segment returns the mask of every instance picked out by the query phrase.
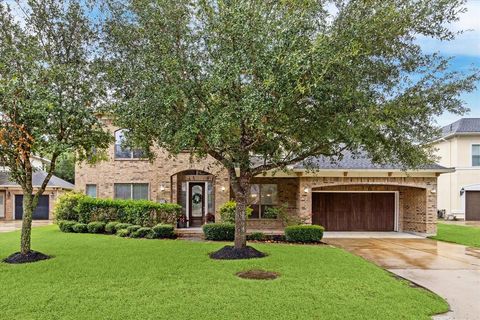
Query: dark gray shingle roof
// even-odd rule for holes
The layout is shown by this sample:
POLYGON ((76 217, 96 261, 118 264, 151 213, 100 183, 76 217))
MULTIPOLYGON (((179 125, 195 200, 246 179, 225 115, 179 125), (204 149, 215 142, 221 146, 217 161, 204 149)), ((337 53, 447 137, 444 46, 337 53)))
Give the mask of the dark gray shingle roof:
POLYGON ((480 133, 480 118, 463 118, 459 120, 448 125, 443 127, 442 130, 442 137, 443 137, 454 134, 465 133, 480 133))
MULTIPOLYGON (((395 170, 400 170, 404 168, 399 164, 374 164, 368 156, 364 153, 354 154, 350 152, 344 152, 342 160, 336 159, 331 159, 327 157, 314 157, 298 163, 293 166, 293 169, 330 169, 334 170, 351 169, 371 169, 386 170, 390 169, 395 170)), ((443 170, 448 168, 435 164, 428 164, 417 169, 426 170, 443 170)))
MULTIPOLYGON (((48 184, 48 187, 52 187, 68 189, 74 189, 74 185, 56 176, 52 176, 48 184)), ((8 172, 0 172, 0 186, 17 186, 18 184, 10 178, 8 172)), ((36 187, 40 186, 47 174, 46 172, 42 171, 36 171, 33 173, 32 182, 33 186, 36 187)))

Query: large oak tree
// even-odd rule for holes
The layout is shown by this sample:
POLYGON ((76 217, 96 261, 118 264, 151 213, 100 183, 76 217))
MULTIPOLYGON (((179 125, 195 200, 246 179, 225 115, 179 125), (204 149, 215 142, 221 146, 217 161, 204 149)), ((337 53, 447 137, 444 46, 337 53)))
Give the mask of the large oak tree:
POLYGON ((26 259, 31 251, 31 231, 32 215, 54 171, 58 160, 63 154, 76 153, 79 159, 95 160, 98 151, 108 146, 111 138, 103 129, 94 112, 104 92, 100 76, 93 64, 94 53, 97 36, 79 1, 30 0, 16 4, 15 13, 22 13, 20 18, 15 18, 5 1, 0 1, 0 165, 8 167, 10 176, 21 186, 24 196, 20 254, 26 259), (47 154, 51 156, 51 163, 46 170, 46 176, 37 188, 32 184, 32 177, 35 170, 31 165, 32 155, 47 154))
POLYGON ((366 152, 376 162, 397 162, 410 169, 433 160, 432 149, 425 144, 437 134, 434 118, 446 111, 459 114, 465 111, 459 96, 461 92, 473 90, 478 73, 462 74, 447 71, 448 59, 438 55, 423 53, 416 40, 419 35, 447 41, 456 37, 446 26, 457 19, 464 9, 462 0, 360 0, 356 1, 284 0, 125 0, 108 2, 105 28, 109 70, 118 124, 130 129, 130 142, 148 147, 156 144, 174 154, 186 149, 198 157, 211 156, 220 162, 229 172, 232 190, 237 203, 235 248, 243 248, 246 244, 245 209, 248 203, 251 178, 266 171, 285 168, 290 164, 317 156, 340 157, 343 150, 366 152))

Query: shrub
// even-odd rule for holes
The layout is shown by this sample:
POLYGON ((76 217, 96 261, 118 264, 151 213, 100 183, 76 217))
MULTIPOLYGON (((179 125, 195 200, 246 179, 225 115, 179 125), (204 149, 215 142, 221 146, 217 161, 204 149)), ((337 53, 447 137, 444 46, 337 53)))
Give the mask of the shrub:
POLYGON ((78 222, 74 221, 60 220, 62 221, 58 221, 58 225, 60 230, 63 232, 75 232, 73 228, 73 226, 78 222))
POLYGON ((153 228, 154 236, 157 238, 174 238, 175 236, 174 229, 173 225, 161 224, 159 224, 154 227, 153 228))
POLYGON ((101 199, 88 197, 84 197, 79 202, 77 207, 78 213, 78 221, 83 222, 100 221, 107 222, 116 220, 116 221, 150 227, 160 223, 176 224, 178 218, 181 214, 181 206, 177 204, 165 203, 157 203, 152 201, 142 200, 101 199))
POLYGON ((288 242, 296 242, 307 243, 320 242, 323 236, 324 229, 322 226, 314 225, 300 225, 296 226, 289 226, 285 228, 285 237, 288 242))
POLYGON ((254 232, 247 236, 247 239, 253 241, 264 241, 266 238, 265 234, 261 232, 254 232))
POLYGON ((88 229, 87 224, 83 223, 77 223, 73 225, 73 231, 77 233, 87 233, 88 231, 88 229))
MULTIPOLYGON (((220 212, 221 220, 224 223, 229 223, 234 224, 235 222, 235 218, 236 202, 234 201, 228 201, 222 206, 221 207, 219 211, 220 212)), ((250 215, 251 215, 253 210, 251 207, 247 207, 246 212, 247 219, 250 215)))
POLYGON ((117 236, 122 237, 127 237, 131 234, 130 233, 127 229, 119 229, 116 233, 117 236))
POLYGON ((104 233, 105 231, 106 224, 104 222, 96 221, 94 222, 90 222, 87 226, 89 234, 90 233, 104 233))
POLYGON ((80 193, 72 192, 68 192, 61 195, 57 200, 54 207, 53 212, 56 221, 64 220, 79 221, 78 203, 88 197, 85 195, 80 193))
POLYGON ((120 223, 116 221, 112 221, 112 222, 107 223, 105 227, 105 232, 111 234, 115 234, 116 232, 116 226, 120 223))
POLYGON ((117 232, 117 231, 122 229, 126 229, 132 225, 128 223, 119 223, 117 224, 116 224, 115 228, 115 232, 117 232))
POLYGON ((135 232, 142 227, 138 225, 130 225, 132 226, 128 226, 126 229, 129 231, 130 235, 135 232))
POLYGON ((133 238, 144 238, 148 236, 149 234, 153 233, 152 228, 146 227, 141 227, 135 231, 130 233, 130 236, 133 238))
POLYGON ((232 223, 214 223, 212 224, 206 224, 203 226, 203 230, 206 240, 221 241, 234 241, 235 227, 232 223))

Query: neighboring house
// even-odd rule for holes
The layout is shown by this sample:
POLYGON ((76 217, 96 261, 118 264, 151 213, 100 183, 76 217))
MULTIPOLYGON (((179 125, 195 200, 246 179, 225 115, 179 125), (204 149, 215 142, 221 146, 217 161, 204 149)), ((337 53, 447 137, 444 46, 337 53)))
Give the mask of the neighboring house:
POLYGON ((442 136, 434 142, 438 150, 437 154, 440 158, 439 164, 454 169, 455 171, 441 176, 438 180, 438 209, 445 209, 447 215, 451 215, 468 220, 480 220, 480 118, 464 118, 442 128, 442 136))
MULTIPOLYGON (((281 222, 265 218, 266 209, 273 206, 286 205, 290 213, 303 219, 306 223, 321 224, 331 231, 400 231, 434 235, 436 231, 436 199, 437 177, 451 170, 437 165, 426 166, 422 169, 406 173, 394 165, 375 166, 365 157, 355 158, 347 153, 342 160, 333 165, 328 159, 316 158, 311 161, 318 170, 314 172, 308 169, 301 163, 291 166, 290 172, 269 172, 254 179, 252 187, 251 202, 253 213, 248 222, 248 227, 253 229, 282 228, 281 222)), ((108 120, 105 124, 115 137, 117 142, 108 149, 109 160, 96 165, 78 164, 76 170, 76 189, 94 197, 130 199, 147 199, 159 202, 171 202, 180 204, 190 227, 198 227, 208 221, 219 220, 219 208, 231 198, 228 174, 214 159, 209 158, 193 163, 189 153, 182 153, 173 158, 166 151, 156 150, 156 158, 151 162, 141 158, 142 152, 122 148, 123 131, 114 128, 108 120)))
MULTIPOLYGON (((0 167, 0 221, 21 220, 23 213, 23 192, 20 186, 9 177, 8 168, 0 167)), ((42 220, 53 219, 52 211, 54 203, 60 193, 69 190, 73 190, 74 185, 63 180, 57 177, 53 176, 50 181, 44 193, 39 200, 39 203, 33 215, 33 219, 37 220, 44 219, 42 220)), ((33 175, 32 180, 34 188, 39 187, 47 174, 43 170, 50 164, 50 160, 35 156, 31 160, 32 165, 36 170, 33 175)))

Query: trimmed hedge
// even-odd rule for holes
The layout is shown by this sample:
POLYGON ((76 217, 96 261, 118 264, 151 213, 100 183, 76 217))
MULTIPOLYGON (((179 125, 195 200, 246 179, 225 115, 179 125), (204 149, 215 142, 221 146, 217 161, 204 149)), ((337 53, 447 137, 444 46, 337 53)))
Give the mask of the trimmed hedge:
POLYGON ((163 224, 159 224, 152 228, 155 237, 158 238, 175 238, 174 227, 173 225, 163 224))
POLYGON ((256 241, 262 241, 266 240, 266 237, 264 233, 262 232, 254 232, 249 235, 247 235, 247 240, 256 241))
POLYGON ((79 222, 101 221, 105 222, 114 221, 118 221, 143 226, 151 227, 157 224, 162 223, 175 224, 178 218, 181 214, 181 206, 177 204, 165 204, 144 200, 123 200, 101 199, 86 197, 78 202, 79 222))
POLYGON ((88 231, 88 229, 87 224, 83 223, 77 223, 73 225, 73 231, 77 233, 87 233, 88 231))
POLYGON ((131 232, 130 235, 133 238, 144 238, 149 236, 149 234, 153 233, 152 228, 146 227, 141 227, 135 231, 131 232))
POLYGON ((72 221, 62 220, 58 222, 59 229, 63 232, 67 232, 65 233, 71 232, 75 232, 73 228, 74 225, 78 223, 76 221, 72 221))
POLYGON ((289 226, 284 229, 285 233, 286 241, 290 242, 311 243, 320 242, 323 236, 324 227, 317 225, 298 225, 296 226, 289 226))
POLYGON ((117 231, 122 229, 126 229, 131 226, 132 226, 132 224, 126 223, 120 223, 116 224, 115 228, 115 232, 117 232, 117 231))
POLYGON ((112 221, 112 222, 107 223, 105 227, 105 232, 109 234, 115 234, 116 232, 116 226, 120 223, 116 221, 112 221))
POLYGON ((67 220, 75 221, 79 222, 79 215, 78 206, 79 202, 89 197, 83 194, 75 192, 68 192, 59 196, 55 204, 53 211, 54 216, 56 221, 67 220))
POLYGON ((215 223, 211 224, 207 224, 203 225, 203 230, 206 240, 219 241, 233 241, 235 233, 235 225, 230 223, 215 223))
POLYGON ((89 234, 90 233, 104 233, 106 224, 104 222, 94 221, 96 222, 90 222, 87 226, 89 234))
POLYGON ((141 226, 137 225, 132 225, 128 227, 127 228, 127 229, 129 232, 131 234, 135 232, 139 229, 142 228, 141 226))
POLYGON ((103 199, 94 198, 78 193, 70 192, 62 195, 56 202, 54 213, 56 220, 70 220, 85 223, 89 223, 95 221, 99 221, 107 223, 111 221, 116 221, 143 226, 152 227, 160 223, 167 224, 175 224, 180 216, 182 210, 180 205, 169 203, 158 203, 151 201, 141 200, 103 199))
MULTIPOLYGON (((234 225, 235 221, 236 201, 228 201, 220 207, 219 212, 221 217, 221 221, 224 223, 230 223, 234 225)), ((246 217, 248 218, 252 214, 253 210, 251 207, 247 207, 246 210, 246 217)))
POLYGON ((117 236, 122 237, 127 237, 131 234, 130 233, 127 229, 119 229, 116 233, 117 236))

